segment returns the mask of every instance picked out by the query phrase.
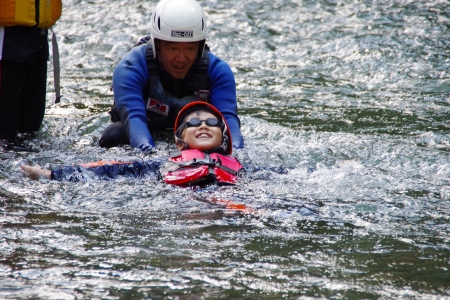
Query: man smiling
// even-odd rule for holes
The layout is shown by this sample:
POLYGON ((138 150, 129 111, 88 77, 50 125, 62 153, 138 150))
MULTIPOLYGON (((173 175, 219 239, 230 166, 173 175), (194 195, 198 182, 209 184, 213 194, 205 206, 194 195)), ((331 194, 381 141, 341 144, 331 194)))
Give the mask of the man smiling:
POLYGON ((191 68, 195 62, 198 56, 199 46, 199 42, 171 42, 160 40, 159 45, 158 58, 161 65, 174 79, 183 79, 191 68))
POLYGON ((223 114, 229 126, 234 147, 242 148, 244 143, 240 130, 240 122, 237 112, 236 87, 234 76, 228 64, 210 52, 206 42, 207 30, 205 14, 201 6, 193 0, 161 0, 151 17, 150 35, 147 42, 133 48, 119 63, 115 69, 113 76, 114 104, 110 112, 113 123, 105 129, 99 142, 101 147, 111 147, 128 143, 134 148, 148 150, 154 147, 153 132, 170 130, 179 111, 187 104, 194 101, 204 101, 212 104, 223 114))

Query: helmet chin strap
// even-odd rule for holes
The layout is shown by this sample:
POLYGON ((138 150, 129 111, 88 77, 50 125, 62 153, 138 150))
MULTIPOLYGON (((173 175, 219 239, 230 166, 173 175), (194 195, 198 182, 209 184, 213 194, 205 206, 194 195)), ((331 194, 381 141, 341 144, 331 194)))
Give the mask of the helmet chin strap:
POLYGON ((183 140, 181 138, 175 137, 176 141, 176 146, 181 150, 185 150, 190 149, 189 145, 183 140))

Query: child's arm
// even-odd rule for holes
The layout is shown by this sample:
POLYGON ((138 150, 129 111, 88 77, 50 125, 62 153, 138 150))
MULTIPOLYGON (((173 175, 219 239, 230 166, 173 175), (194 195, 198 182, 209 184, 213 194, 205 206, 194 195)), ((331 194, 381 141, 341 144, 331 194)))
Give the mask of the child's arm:
POLYGON ((155 180, 159 178, 159 170, 161 163, 160 161, 154 161, 146 163, 140 162, 120 162, 116 161, 108 162, 100 161, 98 162, 86 163, 78 165, 61 167, 51 170, 45 170, 38 166, 33 167, 28 165, 22 165, 21 167, 25 176, 35 179, 43 178, 55 180, 65 180, 75 182, 86 180, 90 178, 101 179, 115 178, 119 176, 140 177, 147 175, 151 175, 155 176, 155 180))
POLYGON ((33 167, 33 166, 26 165, 22 165, 21 168, 23 171, 24 176, 25 176, 29 177, 33 179, 39 179, 40 177, 48 179, 51 179, 51 170, 42 169, 41 167, 37 166, 33 167))

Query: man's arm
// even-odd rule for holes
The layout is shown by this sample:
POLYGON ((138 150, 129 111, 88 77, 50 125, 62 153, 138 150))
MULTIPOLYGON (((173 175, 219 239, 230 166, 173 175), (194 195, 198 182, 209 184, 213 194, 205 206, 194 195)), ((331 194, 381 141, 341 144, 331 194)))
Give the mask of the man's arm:
POLYGON ((153 137, 148 129, 147 123, 145 103, 143 96, 144 91, 148 77, 148 73, 145 58, 145 44, 134 48, 126 54, 116 67, 113 76, 113 87, 115 103, 128 138, 130 142, 131 147, 143 150, 148 150, 154 147, 153 137))
POLYGON ((240 121, 237 112, 236 85, 233 73, 231 69, 227 63, 210 53, 209 52, 210 64, 208 74, 210 77, 210 85, 211 83, 210 94, 211 104, 215 106, 224 116, 228 124, 232 137, 233 147, 238 148, 244 148, 244 141, 240 129, 240 121))

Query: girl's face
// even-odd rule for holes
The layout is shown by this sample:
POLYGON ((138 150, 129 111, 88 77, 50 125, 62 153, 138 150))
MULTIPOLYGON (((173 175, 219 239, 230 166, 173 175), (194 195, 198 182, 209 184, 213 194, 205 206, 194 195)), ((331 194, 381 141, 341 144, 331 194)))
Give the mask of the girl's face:
POLYGON ((197 118, 202 121, 198 127, 193 127, 195 126, 185 128, 181 135, 181 137, 185 142, 191 149, 196 149, 202 151, 207 151, 215 148, 221 146, 223 140, 222 133, 222 128, 215 126, 208 126, 205 121, 210 118, 217 120, 217 118, 213 114, 206 112, 203 111, 199 112, 195 112, 189 115, 185 119, 186 123, 195 118, 197 118))

